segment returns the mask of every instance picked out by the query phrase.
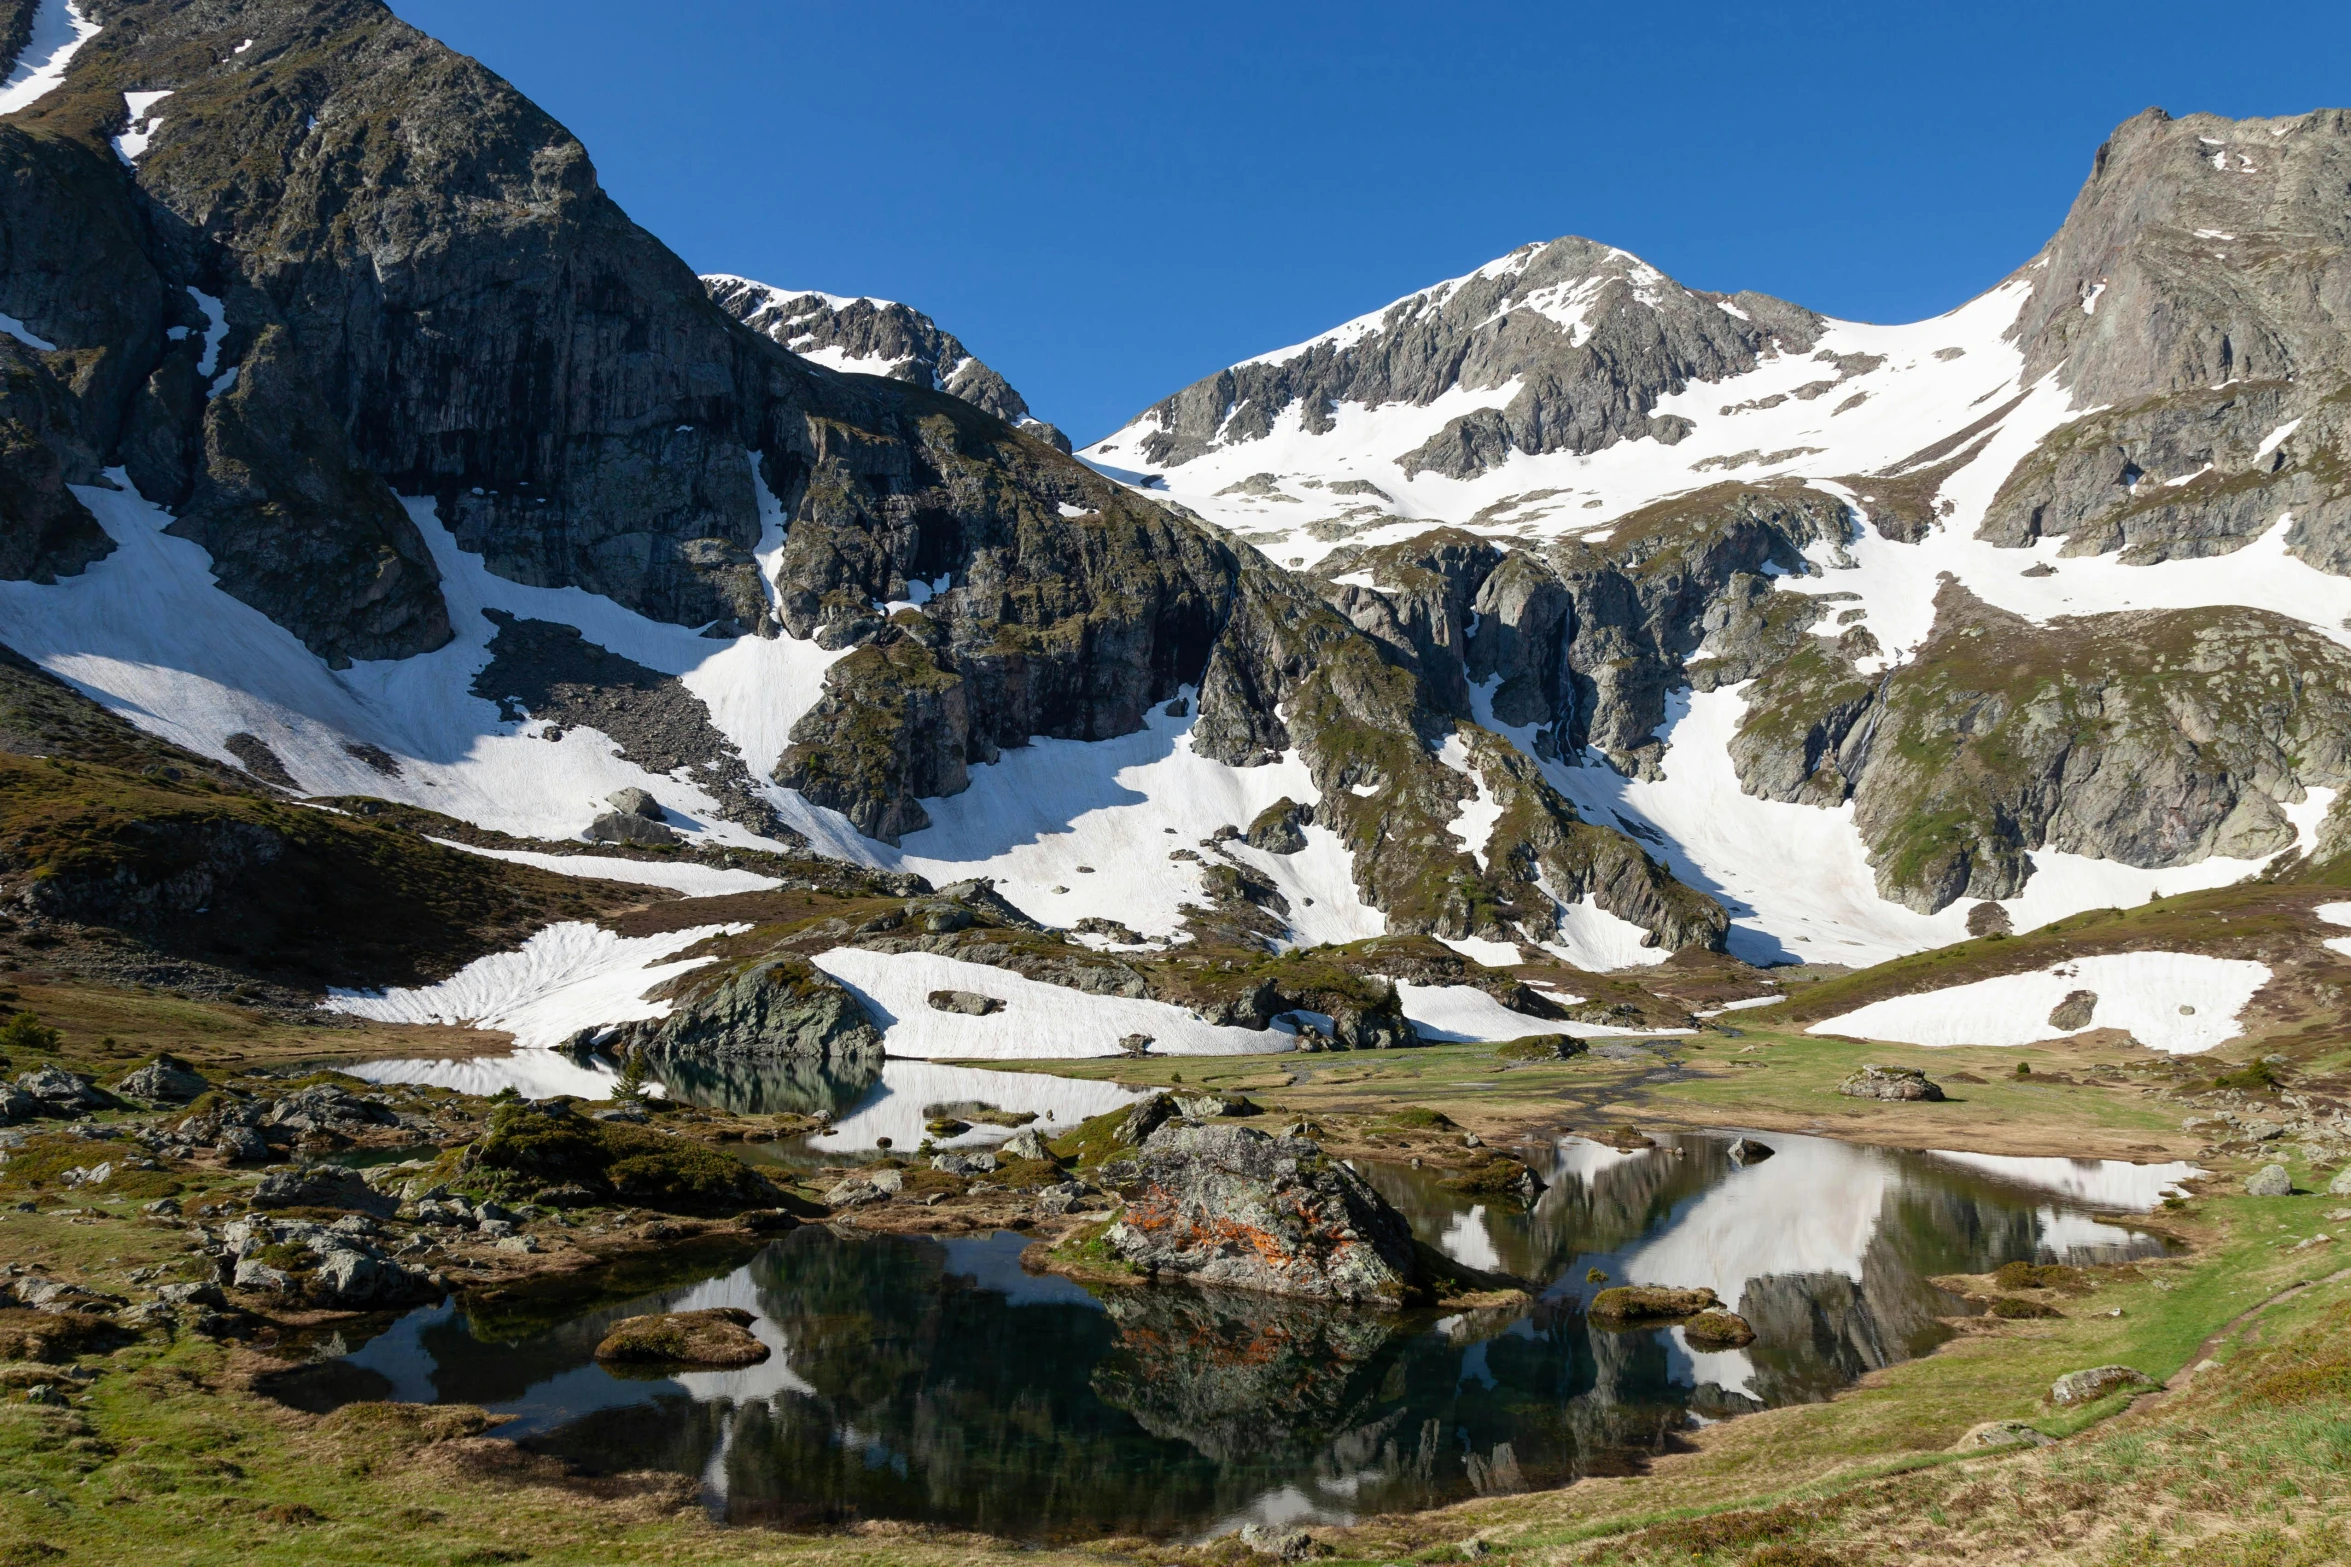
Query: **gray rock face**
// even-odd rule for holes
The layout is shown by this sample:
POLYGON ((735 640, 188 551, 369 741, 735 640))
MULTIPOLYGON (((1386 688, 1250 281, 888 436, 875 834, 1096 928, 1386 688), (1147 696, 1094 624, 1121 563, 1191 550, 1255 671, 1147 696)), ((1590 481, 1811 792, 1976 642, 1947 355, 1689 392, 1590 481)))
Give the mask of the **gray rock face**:
POLYGON ((1407 1223, 1368 1183, 1306 1139, 1271 1137, 1247 1127, 1164 1125, 1143 1141, 1132 1160, 1112 1168, 1126 1205, 1103 1239, 1124 1258, 1158 1278, 1355 1303, 1399 1304, 1422 1283, 1407 1223))
POLYGON ((1303 829, 1313 821, 1312 805, 1302 805, 1285 797, 1267 808, 1252 821, 1245 835, 1245 841, 1252 847, 1277 855, 1289 855, 1302 851, 1307 844, 1303 829))
POLYGON ((1770 348, 1807 350, 1819 332, 1819 317, 1781 301, 1746 292, 1730 299, 1691 292, 1620 250, 1572 237, 1522 248, 1473 274, 1396 302, 1365 330, 1345 328, 1286 356, 1235 366, 1190 386, 1147 411, 1158 428, 1142 442, 1141 457, 1152 467, 1174 466, 1215 448, 1263 438, 1294 404, 1312 433, 1328 431, 1336 403, 1427 405, 1450 390, 1522 386, 1506 406, 1457 417, 1402 462, 1407 472, 1434 470, 1460 479, 1484 472, 1514 452, 1595 451, 1624 439, 1678 440, 1687 428, 1651 418, 1658 397, 1691 381, 1715 380, 1748 369, 1770 348))
POLYGON ((1731 754, 1744 788, 1769 798, 1833 805, 1850 797, 1883 894, 1927 913, 1961 898, 2012 898, 2030 873, 2029 850, 2045 846, 2145 867, 2188 864, 2214 854, 2258 859, 2289 847, 2296 837, 2280 806, 2351 778, 2351 655, 2306 625, 2264 610, 2230 608, 2090 615, 2041 626, 1983 604, 1955 583, 1944 584, 1933 634, 1911 659, 1884 678, 1862 678, 1840 654, 1809 648, 1758 680, 1731 754))
POLYGON ((2124 122, 2098 150, 2088 177, 2058 234, 2028 271, 2034 289, 2021 321, 2027 381, 2056 368, 2079 406, 2127 403, 2152 394, 2244 381, 2283 380, 2351 367, 2351 323, 2336 306, 2351 290, 2344 189, 2351 180, 2351 113, 2329 109, 2297 117, 2235 121, 2199 113, 2178 119, 2154 108, 2124 122), (2272 262, 2282 242, 2297 245, 2291 284, 2272 262))
POLYGON ((822 354, 853 362, 860 373, 877 374, 955 396, 1066 452, 1071 449, 1066 435, 1034 417, 1024 399, 1002 376, 969 353, 958 339, 941 329, 932 318, 903 304, 865 297, 847 298, 812 291, 792 292, 732 275, 710 274, 700 280, 715 304, 737 320, 799 355, 822 354))

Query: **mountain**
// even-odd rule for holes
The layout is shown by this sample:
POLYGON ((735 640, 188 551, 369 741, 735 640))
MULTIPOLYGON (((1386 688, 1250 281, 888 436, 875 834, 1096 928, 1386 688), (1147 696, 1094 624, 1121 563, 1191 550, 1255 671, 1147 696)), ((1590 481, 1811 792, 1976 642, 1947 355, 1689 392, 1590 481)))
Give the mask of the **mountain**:
POLYGON ((1718 948, 1725 916, 1614 826, 1588 824, 1509 746, 1464 720, 1418 669, 1259 555, 1106 479, 972 402, 909 379, 842 373, 746 324, 602 192, 584 148, 507 84, 364 0, 206 7, 100 0, 76 12, 44 0, 35 43, 59 16, 95 25, 21 75, 37 90, 0 123, 4 400, 0 400, 0 603, 14 650, 176 745, 298 795, 391 799, 518 839, 577 843, 622 788, 640 788, 694 852, 815 850, 865 866, 950 880, 985 873, 1036 919, 1172 942, 1201 921, 1259 944, 1343 940, 1397 930, 1718 948))
POLYGON ((1071 448, 1065 435, 1032 415, 1025 400, 1001 375, 969 353, 959 340, 926 315, 900 303, 866 297, 847 298, 815 291, 791 291, 727 274, 709 274, 701 280, 713 301, 735 318, 802 357, 843 372, 885 376, 956 396, 1066 452, 1071 448))
MULTIPOLYGON (((365 0, 40 3, 0 98, 0 628, 14 653, 257 796, 389 802, 445 840, 546 859, 620 832, 712 871, 752 862, 817 887, 993 882, 979 959, 1258 1021, 1299 985, 1199 1001, 1182 965, 1238 976, 1269 951, 1434 936, 1478 963, 1620 969, 1687 954, 1860 963, 2328 858, 2341 847, 2351 586, 2343 533, 2345 116, 2238 122, 2148 113, 2119 128, 2045 251, 1951 315, 1899 327, 1838 321, 1766 296, 1688 290, 1625 252, 1576 238, 1535 246, 1175 394, 1073 461, 1012 388, 916 310, 695 275, 602 192, 585 148, 507 84, 365 0), (1112 978, 1084 949, 1132 955, 1112 978)), ((1419 983, 1520 986, 1419 945, 1419 983)), ((1395 1008, 1326 974, 1317 1011, 1395 1008)))
POLYGON ((1205 377, 1080 454, 1100 468, 1313 576, 1326 602, 1419 661, 1479 721, 1509 736, 1589 819, 1623 825, 1733 913, 1733 951, 1864 961, 1960 939, 1969 923, 2032 925, 2078 910, 2241 879, 2280 855, 2336 851, 2347 713, 2345 503, 2347 118, 2339 111, 2248 122, 2149 111, 2116 130, 2058 234, 2014 275, 1945 317, 1897 327, 1838 321, 1759 295, 1690 291, 1627 254, 1577 238, 1530 246, 1303 343, 1205 377))

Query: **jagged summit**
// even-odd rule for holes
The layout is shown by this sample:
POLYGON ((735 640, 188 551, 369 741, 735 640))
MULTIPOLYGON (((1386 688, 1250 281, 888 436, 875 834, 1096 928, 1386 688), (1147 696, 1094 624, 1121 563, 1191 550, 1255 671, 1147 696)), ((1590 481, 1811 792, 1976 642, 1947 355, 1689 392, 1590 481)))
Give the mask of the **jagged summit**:
POLYGON ((930 317, 902 303, 864 296, 850 297, 809 290, 788 290, 730 274, 706 274, 701 280, 713 301, 738 320, 800 356, 836 370, 889 377, 953 395, 1067 451, 1071 445, 1058 429, 1034 417, 1024 399, 1001 375, 974 356, 930 317))

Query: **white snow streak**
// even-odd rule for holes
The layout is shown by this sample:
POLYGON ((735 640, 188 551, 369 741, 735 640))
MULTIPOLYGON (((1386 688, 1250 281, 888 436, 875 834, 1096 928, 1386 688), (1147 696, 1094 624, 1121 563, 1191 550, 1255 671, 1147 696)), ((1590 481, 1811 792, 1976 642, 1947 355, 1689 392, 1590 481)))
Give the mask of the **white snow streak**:
POLYGON ((10 114, 27 107, 61 83, 70 60, 82 45, 101 30, 98 24, 88 20, 74 0, 41 0, 33 21, 30 38, 13 71, 0 86, 0 114, 10 114))

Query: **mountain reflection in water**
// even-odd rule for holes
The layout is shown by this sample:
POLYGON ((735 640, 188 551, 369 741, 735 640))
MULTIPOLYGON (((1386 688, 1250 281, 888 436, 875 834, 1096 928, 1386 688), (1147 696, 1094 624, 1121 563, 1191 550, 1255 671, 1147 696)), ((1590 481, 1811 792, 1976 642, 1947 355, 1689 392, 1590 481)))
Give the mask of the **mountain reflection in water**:
POLYGON ((2157 1191, 2161 1171, 2068 1163, 2062 1180, 2029 1161, 1969 1163, 1774 1134, 1775 1159, 1736 1168, 1723 1138, 1687 1136, 1630 1156, 1573 1139, 1535 1157, 1552 1184, 1532 1209, 1472 1203, 1444 1191, 1436 1173, 1382 1165, 1365 1171, 1428 1239, 1465 1261, 1546 1282, 1532 1309, 1398 1315, 1180 1287, 1088 1290, 1019 1269, 1024 1236, 847 1239, 813 1226, 786 1236, 731 1273, 548 1325, 472 1323, 451 1303, 413 1311, 355 1353, 280 1375, 271 1391, 306 1408, 366 1398, 476 1403, 513 1417, 499 1433, 598 1473, 652 1468, 699 1476, 714 1517, 803 1528, 869 1517, 916 1520, 1045 1542, 1108 1534, 1197 1537, 1243 1523, 1335 1520, 1619 1473, 1701 1417, 1823 1398, 1861 1373, 1931 1348, 1957 1303, 1926 1280, 2019 1259, 2113 1260, 2160 1253, 2156 1238, 2088 1215, 2081 1193, 2157 1191), (616 1376, 593 1363, 592 1346, 620 1316, 715 1305, 745 1306, 775 1354, 755 1368, 642 1378, 616 1376), (1709 1286, 1751 1320, 1758 1340, 1744 1351, 1693 1352, 1675 1329, 1606 1332, 1586 1322, 1592 1267, 1616 1281, 1709 1286))

